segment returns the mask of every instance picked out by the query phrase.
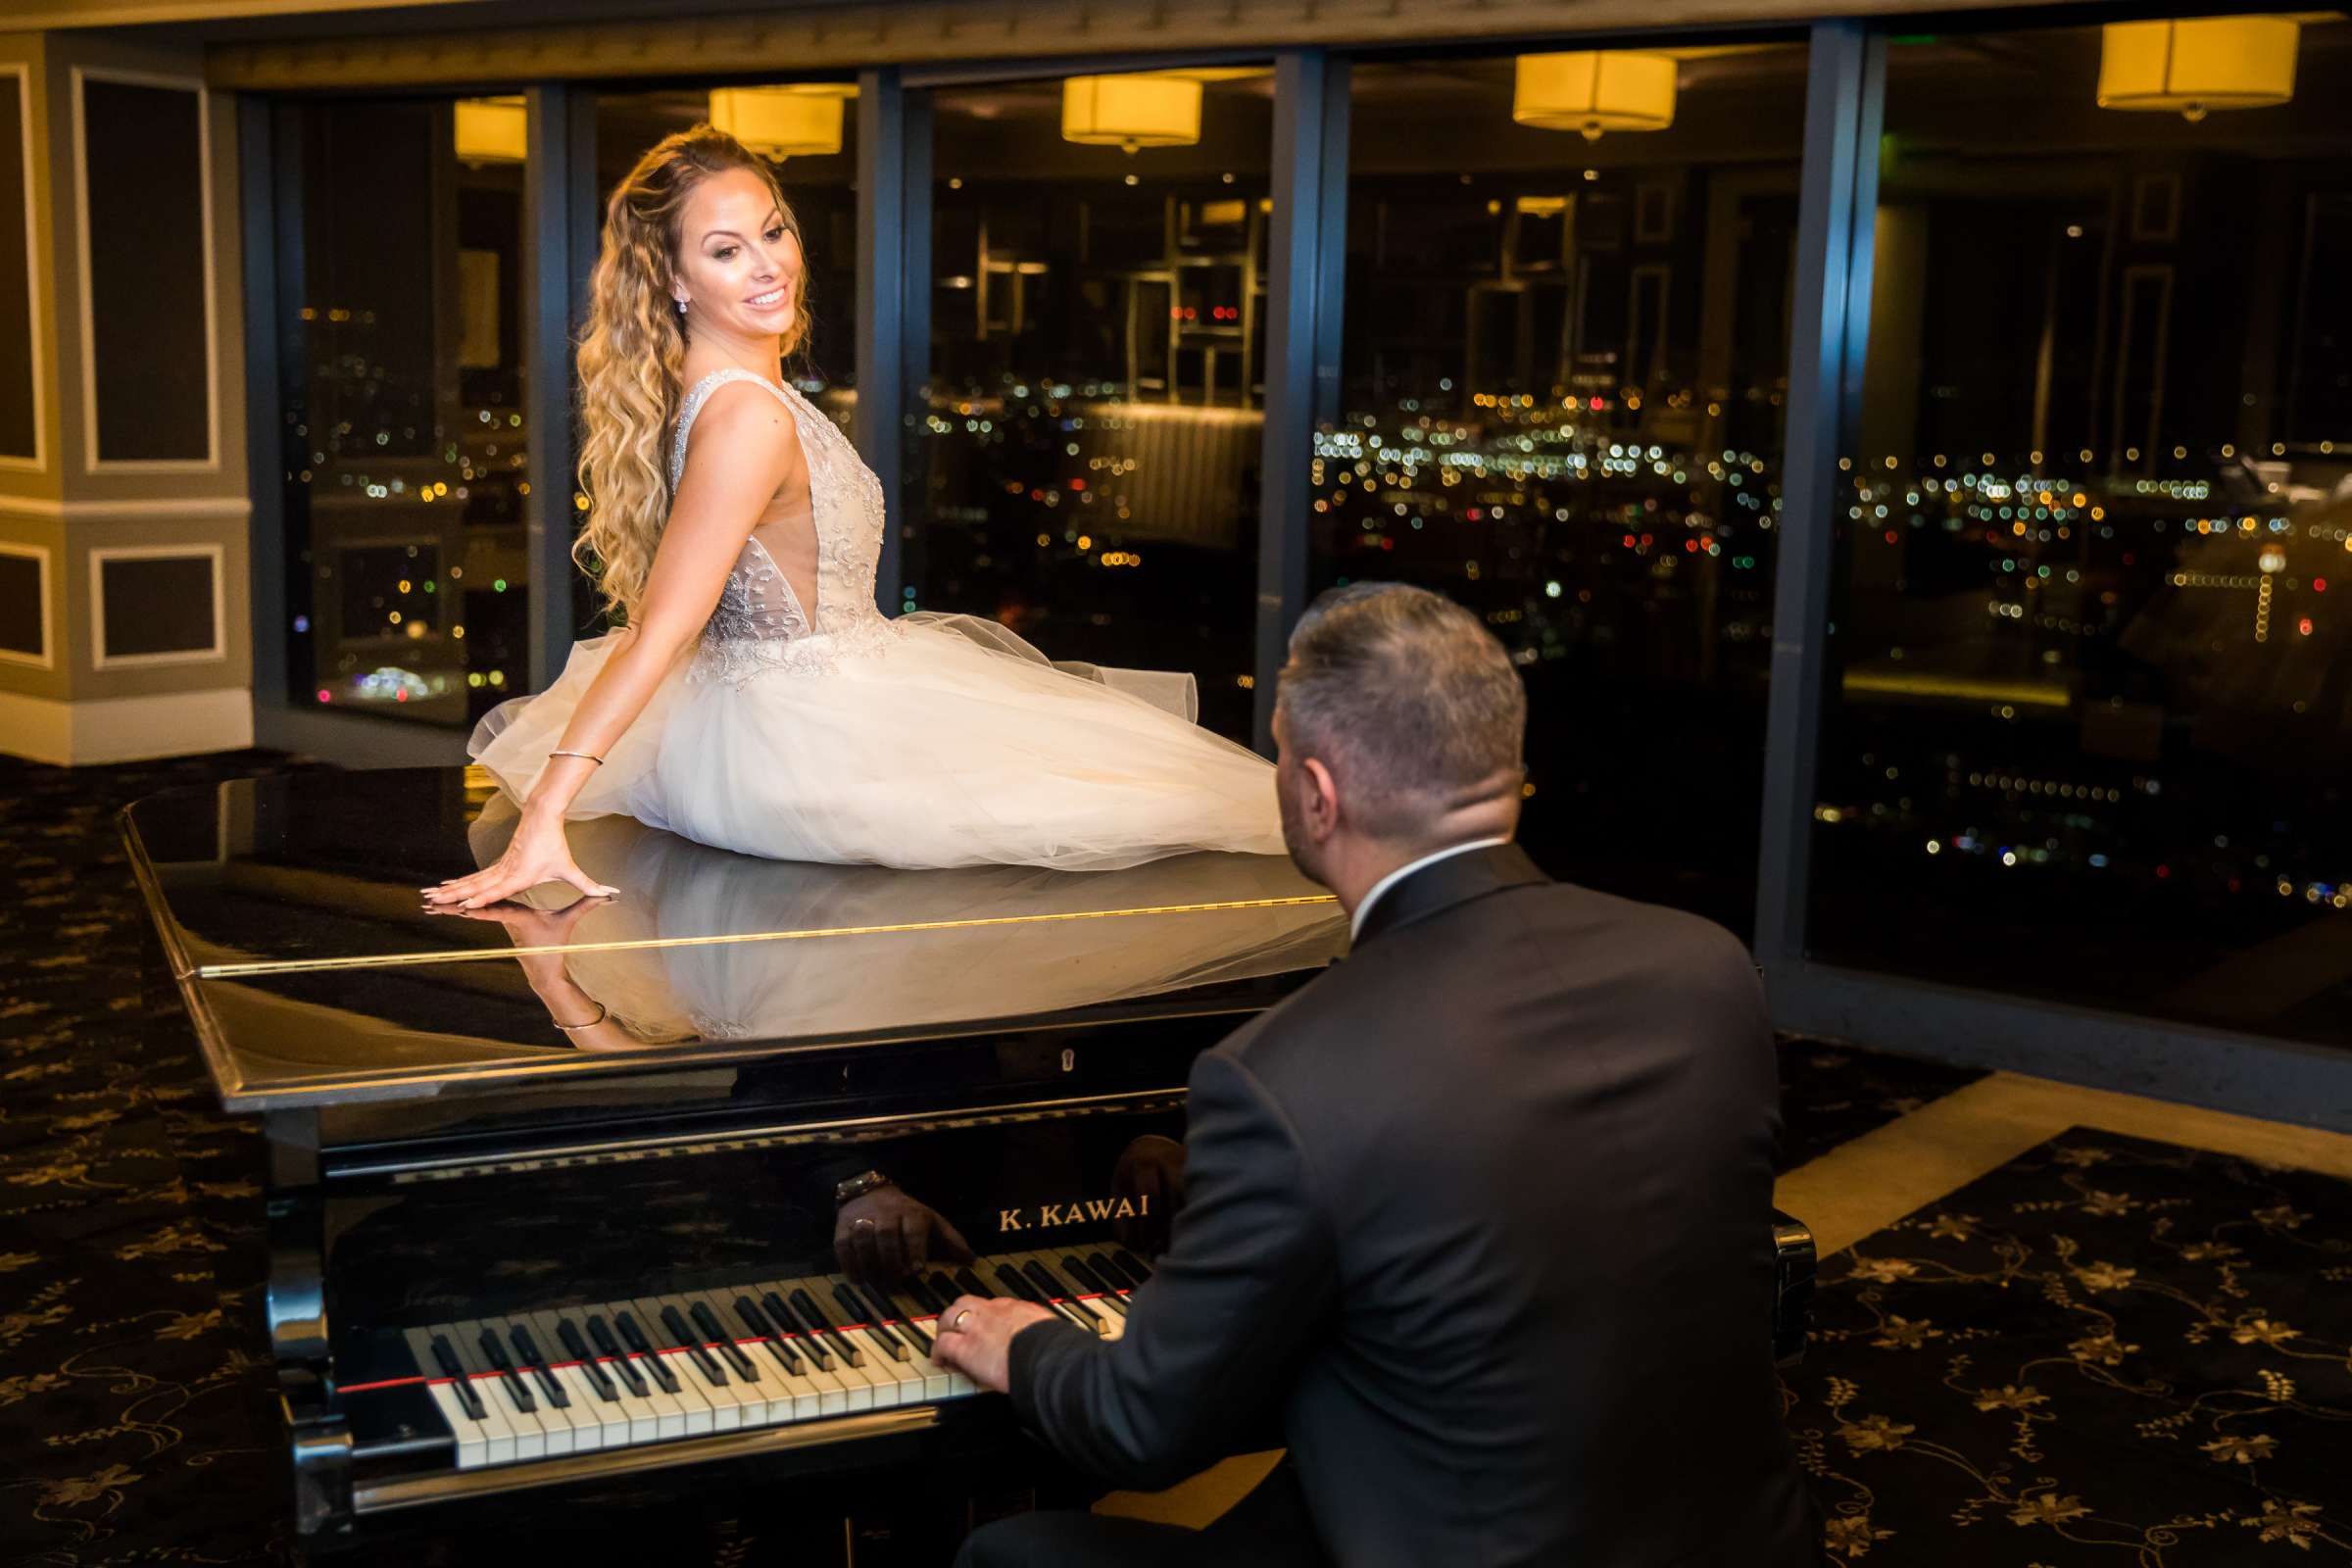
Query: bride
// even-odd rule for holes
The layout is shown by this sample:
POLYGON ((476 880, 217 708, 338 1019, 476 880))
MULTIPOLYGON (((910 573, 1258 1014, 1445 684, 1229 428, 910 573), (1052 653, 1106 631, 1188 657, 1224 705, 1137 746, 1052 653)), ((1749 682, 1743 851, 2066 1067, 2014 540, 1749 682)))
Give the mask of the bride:
POLYGON ((564 842, 564 819, 619 812, 709 845, 775 858, 925 867, 1017 862, 1065 869, 1115 869, 1197 849, 1283 853, 1271 762, 1195 723, 1193 677, 1054 663, 1005 627, 973 616, 920 612, 886 619, 873 599, 884 522, 881 485, 835 424, 778 374, 779 363, 807 340, 806 270, 800 229, 768 165, 731 136, 703 124, 655 145, 610 197, 580 362, 585 438, 579 472, 591 509, 575 550, 623 628, 578 644, 549 691, 501 704, 478 723, 467 750, 521 807, 522 819, 503 855, 479 872, 423 890, 429 904, 474 908, 555 880, 598 896, 617 891, 583 873, 564 842))

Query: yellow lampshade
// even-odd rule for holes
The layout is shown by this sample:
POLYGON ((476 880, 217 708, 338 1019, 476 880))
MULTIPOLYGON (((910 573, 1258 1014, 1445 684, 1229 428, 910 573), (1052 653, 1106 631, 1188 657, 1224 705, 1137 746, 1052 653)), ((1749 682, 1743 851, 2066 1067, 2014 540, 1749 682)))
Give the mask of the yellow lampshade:
POLYGON ((1063 84, 1062 133, 1065 139, 1088 145, 1118 145, 1131 154, 1141 147, 1165 147, 1199 142, 1202 90, 1200 80, 1149 74, 1123 74, 1070 77, 1063 84))
POLYGON ((710 93, 709 118, 713 127, 728 133, 766 158, 779 161, 792 156, 821 156, 837 154, 842 150, 845 95, 838 91, 811 91, 796 85, 719 88, 710 93))
POLYGON ((1579 131, 1589 140, 1610 130, 1660 130, 1672 124, 1676 106, 1678 63, 1668 55, 1633 51, 1582 52, 1525 55, 1517 58, 1513 120, 1538 128, 1579 131))
POLYGON ((2101 67, 2096 99, 2101 108, 2178 112, 2193 122, 2211 110, 2267 107, 2286 103, 2293 94, 2299 40, 2299 24, 2278 16, 2241 17, 2109 24, 2103 27, 2101 67))
POLYGON ((527 127, 524 98, 516 95, 480 99, 462 99, 455 102, 455 141, 459 160, 472 164, 525 162, 527 144, 527 127))

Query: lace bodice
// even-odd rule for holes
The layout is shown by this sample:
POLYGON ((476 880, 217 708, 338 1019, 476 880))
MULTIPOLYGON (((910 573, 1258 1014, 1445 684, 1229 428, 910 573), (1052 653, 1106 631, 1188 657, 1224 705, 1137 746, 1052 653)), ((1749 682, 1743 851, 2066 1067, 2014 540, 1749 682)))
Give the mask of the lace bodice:
POLYGON ((842 656, 883 644, 901 631, 878 611, 873 596, 885 522, 883 487, 841 429, 795 388, 729 366, 703 378, 685 395, 671 444, 668 474, 673 497, 683 474, 691 426, 710 394, 730 380, 753 380, 780 399, 792 414, 805 460, 817 548, 816 603, 812 612, 803 607, 792 584, 755 534, 747 538, 705 630, 686 678, 690 681, 720 679, 735 687, 766 671, 819 672, 833 669, 842 656))

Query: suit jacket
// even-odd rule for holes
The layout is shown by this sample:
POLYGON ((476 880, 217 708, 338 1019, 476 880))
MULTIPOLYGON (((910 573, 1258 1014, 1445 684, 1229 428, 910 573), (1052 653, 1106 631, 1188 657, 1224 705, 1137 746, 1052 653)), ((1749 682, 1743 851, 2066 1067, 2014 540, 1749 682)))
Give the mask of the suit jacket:
POLYGON ((1200 1057, 1191 1078, 1185 1208, 1120 1341, 1107 1345, 1063 1324, 1036 1324, 1011 1342, 1009 1386, 1019 1418, 1063 1455, 1118 1486, 1163 1488, 1223 1453, 1270 1414, 1279 1418, 1320 1537, 1339 1563, 1425 1568, 1585 1563, 1600 1568, 1778 1568, 1816 1560, 1815 1522, 1781 1414, 1770 1346, 1773 1277, 1769 1218, 1779 1116, 1775 1060, 1757 972, 1736 938, 1697 917, 1548 880, 1515 844, 1454 855, 1399 880, 1371 908, 1351 956, 1200 1057))

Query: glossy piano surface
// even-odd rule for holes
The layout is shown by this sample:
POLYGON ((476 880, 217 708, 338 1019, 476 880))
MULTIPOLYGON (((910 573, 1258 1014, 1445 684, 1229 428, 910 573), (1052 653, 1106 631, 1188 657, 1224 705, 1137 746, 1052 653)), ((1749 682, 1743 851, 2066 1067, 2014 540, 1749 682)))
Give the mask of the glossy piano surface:
POLYGON ((487 1091, 593 1099, 616 1075, 668 1078, 690 1097, 696 1080, 722 1095, 740 1064, 782 1056, 1115 1020, 1196 1018, 1209 1040, 1286 992, 1345 949, 1346 921, 1335 901, 1280 858, 1211 854, 1176 857, 1121 871, 1074 873, 1005 865, 920 871, 773 861, 717 851, 614 815, 570 823, 569 840, 584 870, 623 891, 615 901, 584 901, 559 883, 473 917, 427 910, 417 889, 495 859, 514 824, 513 807, 476 770, 449 767, 263 778, 148 798, 125 813, 134 863, 224 1103, 237 1110, 368 1105, 487 1091), (590 1015, 588 1003, 609 1011, 609 1023, 568 1035, 555 1024, 590 1015))
POLYGON ((303 1539, 329 1543, 449 1508, 564 1506, 591 1494, 744 1485, 808 1487, 818 1510, 838 1475, 1000 1476, 1021 1486, 1052 1470, 992 1398, 973 1398, 919 1354, 954 1269, 1110 1333, 1182 1204, 1183 1093, 1193 1058, 1343 952, 1348 924, 1336 902, 1279 858, 1199 854, 1095 874, 1002 866, 918 871, 779 862, 719 852, 616 816, 570 824, 574 857, 621 897, 588 902, 558 884, 475 916, 427 911, 418 890, 495 859, 514 826, 514 808, 469 769, 452 768, 270 777, 148 798, 125 812, 124 831, 158 935, 224 1103, 260 1116, 270 1171, 268 1313, 303 1539), (929 1277, 858 1251, 861 1219, 928 1255, 929 1277), (843 1206, 841 1183, 870 1170, 890 1181, 843 1206))

